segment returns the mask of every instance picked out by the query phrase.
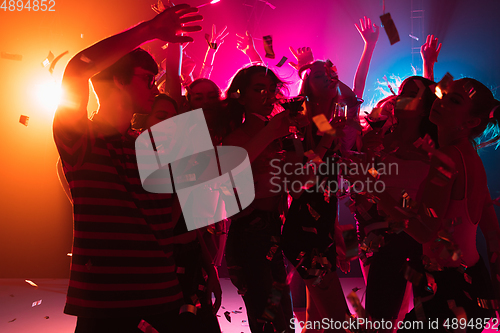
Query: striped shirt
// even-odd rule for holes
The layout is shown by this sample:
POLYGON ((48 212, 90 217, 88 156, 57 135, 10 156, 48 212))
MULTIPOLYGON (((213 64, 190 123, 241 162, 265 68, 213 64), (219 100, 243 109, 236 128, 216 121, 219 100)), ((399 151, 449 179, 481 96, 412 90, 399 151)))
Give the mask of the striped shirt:
POLYGON ((56 119, 54 123, 54 139, 62 161, 64 171, 74 203, 74 236, 69 285, 64 313, 78 316, 100 318, 150 315, 176 309, 182 305, 182 294, 176 277, 172 242, 174 223, 171 214, 173 197, 169 194, 157 194, 146 192, 140 183, 135 151, 135 137, 129 134, 122 135, 96 115, 93 120, 84 119, 84 132, 79 134, 65 129, 56 119))

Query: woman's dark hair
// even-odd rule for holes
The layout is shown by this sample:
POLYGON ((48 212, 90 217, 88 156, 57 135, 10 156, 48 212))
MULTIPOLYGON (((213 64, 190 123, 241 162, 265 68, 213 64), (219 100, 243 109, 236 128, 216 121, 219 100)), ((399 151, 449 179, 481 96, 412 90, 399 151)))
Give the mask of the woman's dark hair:
POLYGON ((92 77, 91 79, 94 89, 99 96, 106 96, 109 92, 109 88, 113 81, 114 76, 124 84, 128 84, 131 82, 134 72, 134 68, 139 67, 151 72, 156 75, 158 72, 158 66, 154 59, 150 53, 141 48, 137 48, 128 53, 112 65, 92 77))
POLYGON ((161 93, 157 95, 156 94, 152 107, 153 110, 154 108, 159 101, 164 100, 169 102, 173 105, 175 110, 178 115, 179 111, 179 108, 177 103, 173 98, 166 94, 162 93, 161 93))
POLYGON ((433 103, 437 97, 436 96, 431 86, 436 84, 435 82, 420 76, 411 76, 404 80, 399 88, 399 95, 405 90, 405 86, 408 82, 418 80, 424 84, 425 88, 424 92, 422 96, 422 105, 424 114, 419 126, 419 131, 422 138, 427 134, 431 137, 437 148, 439 148, 438 139, 438 131, 437 126, 430 121, 429 118, 433 103))
POLYGON ((245 117, 245 107, 239 103, 238 98, 245 95, 250 85, 253 75, 260 73, 265 73, 270 76, 270 77, 277 86, 276 94, 282 94, 283 90, 286 89, 286 83, 279 78, 274 72, 265 66, 256 65, 240 69, 233 77, 225 95, 226 95, 225 103, 227 106, 228 113, 230 120, 235 129, 242 124, 245 117))
POLYGON ((480 123, 470 131, 469 140, 477 150, 492 145, 497 144, 500 139, 500 102, 495 99, 491 91, 483 83, 471 78, 463 78, 454 82, 457 84, 461 84, 471 97, 471 100, 473 105, 469 114, 480 119, 480 123))
POLYGON ((192 96, 191 97, 190 91, 197 85, 203 82, 206 82, 211 84, 218 92, 220 97, 221 93, 221 90, 217 84, 213 81, 209 79, 203 78, 199 78, 191 82, 186 90, 186 98, 189 102, 190 101, 192 96))

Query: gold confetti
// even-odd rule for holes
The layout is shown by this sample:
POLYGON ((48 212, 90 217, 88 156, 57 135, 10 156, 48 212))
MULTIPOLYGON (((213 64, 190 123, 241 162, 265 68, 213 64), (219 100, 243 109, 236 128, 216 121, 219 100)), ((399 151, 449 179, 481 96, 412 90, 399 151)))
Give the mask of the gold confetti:
POLYGON ((38 285, 32 281, 30 280, 25 280, 25 282, 26 282, 32 286, 38 288, 38 285))
POLYGON ((64 52, 58 56, 53 60, 49 69, 49 72, 52 74, 55 67, 55 66, 60 59, 70 51, 66 51, 64 52))
POLYGON ((327 119, 324 114, 319 114, 312 119, 315 124, 320 132, 329 134, 334 135, 335 131, 332 127, 327 119))
POLYGON ((73 254, 71 253, 67 253, 67 256, 72 257, 73 254))
POLYGON ((437 85, 435 89, 435 93, 438 98, 441 99, 442 99, 443 95, 447 92, 449 85, 453 80, 454 79, 452 75, 448 72, 447 72, 439 82, 437 85))

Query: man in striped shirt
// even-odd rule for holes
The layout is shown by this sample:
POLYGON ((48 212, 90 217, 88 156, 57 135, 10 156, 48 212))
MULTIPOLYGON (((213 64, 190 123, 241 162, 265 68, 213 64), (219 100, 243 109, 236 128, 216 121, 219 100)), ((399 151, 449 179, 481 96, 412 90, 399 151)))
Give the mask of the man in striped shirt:
POLYGON ((146 192, 141 185, 137 168, 134 132, 130 130, 130 121, 134 113, 149 113, 157 90, 154 79, 159 69, 150 54, 137 47, 143 43, 156 39, 174 43, 192 41, 192 38, 179 34, 201 30, 200 26, 184 25, 203 19, 200 15, 185 16, 198 10, 187 5, 179 5, 166 10, 152 19, 123 32, 105 39, 78 53, 67 65, 62 82, 65 96, 55 115, 53 127, 55 141, 70 189, 74 207, 74 241, 69 286, 64 313, 78 316, 75 332, 121 332, 140 332, 138 325, 143 319, 160 332, 181 332, 176 317, 183 298, 177 281, 173 256, 172 233, 175 225, 171 215, 173 199, 170 194, 155 194, 146 192), (90 77, 99 100, 99 111, 89 120, 87 114, 90 77))

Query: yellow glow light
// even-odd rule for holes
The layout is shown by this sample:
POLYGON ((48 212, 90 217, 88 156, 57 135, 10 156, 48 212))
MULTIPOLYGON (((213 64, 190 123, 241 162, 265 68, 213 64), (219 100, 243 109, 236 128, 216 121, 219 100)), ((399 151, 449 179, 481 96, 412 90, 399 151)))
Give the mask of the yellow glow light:
POLYGON ((55 80, 51 81, 47 81, 40 83, 35 87, 35 91, 38 104, 40 108, 47 112, 48 115, 53 116, 58 105, 61 99, 62 90, 60 85, 55 80))

